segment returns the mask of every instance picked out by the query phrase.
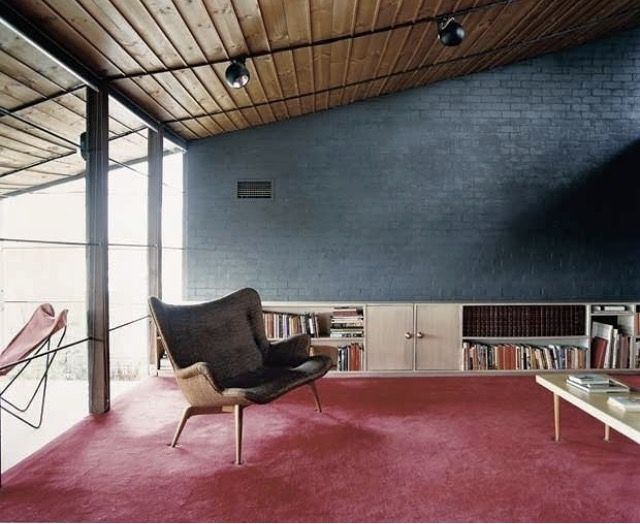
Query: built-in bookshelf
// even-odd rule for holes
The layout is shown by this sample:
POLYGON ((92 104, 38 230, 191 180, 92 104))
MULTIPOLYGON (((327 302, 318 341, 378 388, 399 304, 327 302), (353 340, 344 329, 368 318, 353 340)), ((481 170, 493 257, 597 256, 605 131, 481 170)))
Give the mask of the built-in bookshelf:
POLYGON ((488 305, 462 305, 462 329, 461 370, 466 371, 524 371, 586 369, 628 370, 640 368, 640 304, 492 304, 488 305))
POLYGON ((591 353, 591 369, 638 369, 640 365, 638 361, 638 334, 639 334, 637 318, 638 306, 634 304, 593 304, 591 308, 591 341, 590 345, 591 353))
POLYGON ((268 338, 274 341, 301 334, 309 334, 311 338, 311 355, 321 354, 329 356, 334 364, 333 370, 341 372, 357 372, 365 369, 365 325, 363 304, 352 304, 265 302, 263 306, 265 329, 268 338))
POLYGON ((524 371, 582 369, 589 367, 589 353, 588 310, 586 305, 574 304, 485 304, 481 305, 462 305, 462 336, 461 369, 465 371, 524 371))
MULTIPOLYGON (((304 332, 311 336, 311 355, 328 355, 334 363, 334 371, 376 374, 449 373, 462 372, 471 374, 496 373, 519 374, 580 369, 628 371, 640 369, 640 303, 504 303, 500 304, 422 303, 397 303, 263 302, 265 329, 268 339, 275 342, 304 332)), ((170 366, 164 357, 160 363, 162 369, 170 366)))
POLYGON ((640 305, 635 305, 634 328, 634 353, 636 361, 635 362, 635 367, 640 369, 640 305))

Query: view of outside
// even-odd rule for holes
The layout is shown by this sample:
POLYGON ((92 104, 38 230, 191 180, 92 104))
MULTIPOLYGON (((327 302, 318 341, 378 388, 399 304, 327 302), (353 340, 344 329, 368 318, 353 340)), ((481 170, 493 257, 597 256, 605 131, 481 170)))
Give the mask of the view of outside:
MULTIPOLYGON (((45 189, 0 200, 0 345, 2 349, 27 321, 39 304, 49 301, 57 311, 69 309, 69 326, 64 342, 68 343, 86 338, 86 279, 85 184, 83 176, 74 180, 45 189)), ((149 375, 147 300, 147 162, 141 162, 130 166, 113 166, 109 175, 109 258, 111 393, 113 398, 149 375)), ((43 427, 36 431, 2 413, 2 470, 8 468, 52 439, 88 413, 87 345, 84 343, 59 353, 50 371, 43 427)), ((180 301, 182 294, 182 153, 167 155, 164 160, 163 213, 163 285, 166 300, 180 301)), ((28 399, 44 366, 44 358, 34 363, 12 388, 12 397, 19 401, 28 399)), ((0 377, 0 387, 6 383, 10 377, 0 377)))

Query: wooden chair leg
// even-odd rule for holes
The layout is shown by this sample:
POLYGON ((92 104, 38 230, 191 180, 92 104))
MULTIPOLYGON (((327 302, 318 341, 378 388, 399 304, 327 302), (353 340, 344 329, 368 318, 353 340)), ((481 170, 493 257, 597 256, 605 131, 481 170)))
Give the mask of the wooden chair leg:
POLYGON ((235 465, 241 465, 242 463, 241 455, 242 449, 242 441, 243 419, 243 406, 238 404, 234 406, 235 430, 236 447, 235 452, 235 465))
POLYGON ((193 411, 191 406, 185 407, 185 409, 179 423, 172 442, 170 447, 174 447, 176 446, 181 433, 182 432, 187 421, 191 416, 193 411))
POLYGON ((322 409, 319 397, 316 386, 315 381, 308 384, 311 389, 313 393, 316 405, 317 411, 322 414, 322 409))

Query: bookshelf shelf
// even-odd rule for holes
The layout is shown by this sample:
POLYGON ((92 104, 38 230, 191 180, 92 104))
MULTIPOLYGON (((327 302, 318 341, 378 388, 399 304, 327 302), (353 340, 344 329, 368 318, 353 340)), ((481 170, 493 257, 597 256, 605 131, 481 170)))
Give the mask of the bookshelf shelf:
POLYGON ((592 317, 622 317, 624 316, 631 317, 636 314, 632 311, 592 311, 591 314, 592 317))
POLYGON ((571 341, 589 338, 589 334, 581 334, 583 335, 563 336, 533 336, 529 337, 525 336, 521 337, 463 337, 463 341, 476 341, 507 342, 521 342, 525 343, 528 341, 571 341))
MULTIPOLYGON (((316 342, 342 342, 346 343, 353 342, 362 342, 364 339, 364 337, 337 337, 321 336, 319 337, 311 337, 312 343, 316 342)), ((289 337, 285 337, 281 338, 268 338, 269 342, 275 343, 284 340, 289 337)), ((294 336, 297 334, 293 334, 290 336, 294 336)))
POLYGON ((262 307, 265 327, 269 341, 274 342, 300 334, 308 334, 311 338, 312 354, 323 354, 332 358, 336 372, 361 372, 364 368, 364 349, 365 345, 363 305, 320 303, 275 303, 265 302, 262 307))
POLYGON ((588 367, 589 359, 588 309, 586 305, 574 304, 498 304, 494 305, 462 305, 461 370, 512 372, 550 370, 583 369, 588 367))
POLYGON ((312 342, 360 342, 364 340, 364 337, 324 337, 312 337, 312 342))

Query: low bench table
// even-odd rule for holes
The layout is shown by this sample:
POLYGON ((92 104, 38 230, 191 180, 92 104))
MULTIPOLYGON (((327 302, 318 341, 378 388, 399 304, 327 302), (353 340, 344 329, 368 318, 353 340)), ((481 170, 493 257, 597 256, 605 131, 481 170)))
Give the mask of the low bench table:
POLYGON ((626 412, 607 405, 608 393, 589 393, 570 386, 566 382, 568 374, 543 374, 536 376, 536 382, 553 393, 555 437, 556 442, 560 439, 560 428, 559 399, 561 398, 604 423, 605 427, 604 439, 608 441, 610 428, 612 428, 640 445, 640 412, 626 412))

